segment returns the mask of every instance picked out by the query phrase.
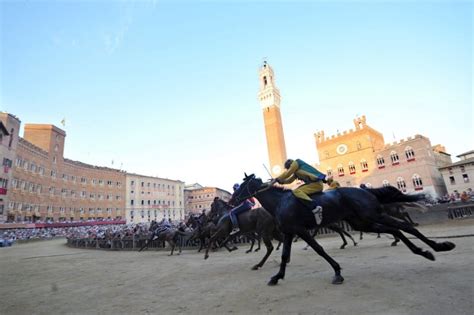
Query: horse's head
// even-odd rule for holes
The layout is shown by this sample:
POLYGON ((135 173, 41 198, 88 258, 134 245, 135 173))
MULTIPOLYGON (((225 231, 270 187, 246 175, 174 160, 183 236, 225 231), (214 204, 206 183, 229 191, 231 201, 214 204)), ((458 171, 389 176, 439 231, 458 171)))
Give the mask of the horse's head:
POLYGON ((245 200, 249 198, 254 196, 261 188, 263 184, 262 180, 260 178, 256 178, 254 174, 248 175, 245 174, 244 180, 240 186, 233 194, 231 199, 228 203, 235 204, 239 204, 245 200))
POLYGON ((211 208, 208 215, 210 220, 215 221, 216 221, 230 210, 231 208, 225 201, 221 199, 216 197, 211 205, 211 208))

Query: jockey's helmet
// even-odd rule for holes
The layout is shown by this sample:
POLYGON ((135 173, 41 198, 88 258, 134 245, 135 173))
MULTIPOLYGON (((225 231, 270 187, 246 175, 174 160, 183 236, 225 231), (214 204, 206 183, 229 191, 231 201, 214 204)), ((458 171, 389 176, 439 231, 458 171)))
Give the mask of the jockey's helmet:
POLYGON ((236 191, 238 188, 239 190, 240 185, 237 183, 236 182, 233 186, 233 190, 236 191))
POLYGON ((284 164, 285 169, 289 169, 291 165, 293 162, 293 160, 291 159, 287 159, 284 164))

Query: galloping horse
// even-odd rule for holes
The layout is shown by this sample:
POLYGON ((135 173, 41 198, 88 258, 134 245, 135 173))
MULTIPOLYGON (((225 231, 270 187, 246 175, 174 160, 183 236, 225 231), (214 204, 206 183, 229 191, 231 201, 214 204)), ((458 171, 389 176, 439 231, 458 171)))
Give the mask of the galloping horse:
POLYGON ((206 244, 206 240, 207 240, 214 234, 216 230, 216 226, 213 222, 209 220, 208 216, 204 214, 203 216, 197 217, 193 215, 190 216, 187 222, 187 224, 193 228, 194 232, 190 240, 195 239, 200 239, 200 246, 197 252, 200 252, 206 244))
MULTIPOLYGON (((191 232, 187 232, 181 231, 175 228, 164 228, 159 226, 159 223, 153 220, 150 225, 149 231, 152 232, 148 240, 143 245, 139 250, 139 252, 148 247, 149 243, 153 241, 156 237, 158 241, 163 242, 167 242, 171 247, 171 251, 169 256, 173 255, 173 253, 180 236, 190 236, 191 232)), ((182 252, 181 245, 179 242, 179 249, 178 256, 182 252)))
MULTIPOLYGON (((254 270, 261 268, 273 250, 273 245, 271 241, 273 237, 279 238, 279 236, 274 219, 265 209, 260 207, 243 213, 238 216, 240 230, 240 234, 256 233, 261 236, 267 250, 265 255, 261 261, 256 265, 251 268, 254 270)), ((229 207, 225 202, 219 199, 215 199, 211 208, 215 213, 225 213, 219 220, 217 226, 217 231, 211 238, 204 257, 206 260, 209 256, 209 252, 212 242, 217 239, 225 238, 223 245, 231 238, 229 236, 232 229, 232 224, 228 212, 225 212, 221 209, 228 209, 229 207)))
MULTIPOLYGON (((291 254, 292 239, 296 234, 305 241, 321 256, 331 265, 335 272, 332 282, 334 284, 341 284, 344 280, 341 274, 341 267, 334 259, 330 257, 309 233, 308 229, 324 226, 343 220, 347 222, 356 230, 367 232, 388 233, 401 239, 413 253, 434 261, 435 259, 432 253, 418 247, 409 240, 401 231, 412 234, 436 251, 449 251, 455 248, 455 244, 448 242, 437 242, 427 238, 410 224, 396 220, 382 211, 381 198, 377 198, 374 194, 363 189, 344 187, 313 195, 313 199, 322 207, 322 218, 318 218, 298 201, 291 191, 265 184, 253 175, 245 176, 244 181, 234 193, 231 202, 238 203, 252 196, 256 197, 259 201, 276 219, 281 230, 284 234, 284 242, 280 268, 278 272, 269 281, 268 285, 276 285, 280 279, 285 277, 286 266, 291 254), (318 224, 319 219, 323 219, 318 224)), ((383 188, 377 190, 383 198, 383 203, 420 201, 424 196, 416 195, 412 196, 401 194, 393 194, 393 191, 383 188)))

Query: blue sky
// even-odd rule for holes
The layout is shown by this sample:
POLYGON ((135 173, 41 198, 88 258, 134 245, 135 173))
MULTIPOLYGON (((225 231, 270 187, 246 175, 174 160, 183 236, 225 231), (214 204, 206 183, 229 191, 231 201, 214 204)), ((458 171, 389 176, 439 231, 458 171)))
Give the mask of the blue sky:
POLYGON ((128 171, 221 187, 230 191, 233 183, 241 180, 244 171, 268 178, 262 164, 268 164, 262 112, 257 99, 259 67, 265 57, 274 69, 277 84, 282 96, 281 106, 288 157, 301 158, 311 163, 318 162, 313 133, 323 129, 328 135, 351 128, 353 117, 365 114, 370 125, 384 134, 386 142, 418 134, 428 136, 433 144, 442 143, 453 156, 474 149, 472 90, 472 25, 473 3, 468 1, 414 1, 390 2, 382 1, 312 2, 230 1, 222 2, 174 1, 1 1, 0 6, 1 43, 0 50, 0 109, 17 115, 25 123, 51 123, 61 127, 60 121, 66 117, 66 157, 92 164, 123 168, 128 171))

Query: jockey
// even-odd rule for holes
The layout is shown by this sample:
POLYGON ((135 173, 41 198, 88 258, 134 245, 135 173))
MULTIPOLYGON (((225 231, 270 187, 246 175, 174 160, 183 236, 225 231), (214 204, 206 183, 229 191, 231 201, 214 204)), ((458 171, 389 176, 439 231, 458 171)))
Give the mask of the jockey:
POLYGON ((334 177, 332 176, 328 176, 326 180, 327 180, 327 183, 329 186, 328 190, 331 190, 341 187, 340 183, 332 178, 334 177))
POLYGON ((315 168, 299 159, 294 160, 288 159, 284 165, 286 171, 276 178, 272 180, 271 184, 277 182, 281 184, 288 184, 298 179, 305 183, 292 191, 295 197, 311 210, 315 209, 317 206, 308 195, 310 195, 318 192, 322 192, 323 188, 323 184, 326 180, 326 175, 320 172, 315 168))
MULTIPOLYGON (((252 197, 244 201, 239 205, 231 210, 229 215, 232 223, 233 228, 230 234, 230 235, 234 235, 240 231, 240 229, 238 225, 238 221, 237 217, 238 215, 247 211, 251 209, 255 204, 255 199, 252 197)), ((234 192, 239 188, 239 184, 237 183, 232 186, 234 187, 233 188, 234 192)))

